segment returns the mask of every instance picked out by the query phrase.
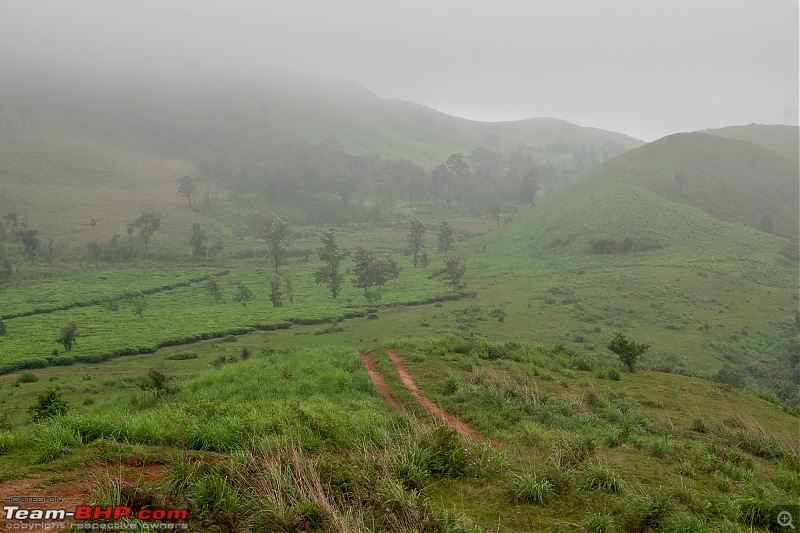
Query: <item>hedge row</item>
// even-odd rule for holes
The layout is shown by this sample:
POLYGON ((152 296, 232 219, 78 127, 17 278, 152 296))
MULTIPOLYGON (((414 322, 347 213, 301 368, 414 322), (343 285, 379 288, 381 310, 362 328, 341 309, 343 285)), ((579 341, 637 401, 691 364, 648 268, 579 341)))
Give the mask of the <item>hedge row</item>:
MULTIPOLYGON (((87 301, 77 302, 47 308, 38 308, 27 311, 5 315, 0 315, 0 319, 5 320, 55 312, 84 307, 88 307, 102 304, 106 299, 95 299, 87 301)), ((189 279, 186 281, 138 291, 132 294, 148 295, 189 286, 193 284, 202 282, 214 277, 219 277, 227 275, 230 271, 223 271, 189 279)), ((123 299, 132 293, 126 291, 109 299, 123 299)))

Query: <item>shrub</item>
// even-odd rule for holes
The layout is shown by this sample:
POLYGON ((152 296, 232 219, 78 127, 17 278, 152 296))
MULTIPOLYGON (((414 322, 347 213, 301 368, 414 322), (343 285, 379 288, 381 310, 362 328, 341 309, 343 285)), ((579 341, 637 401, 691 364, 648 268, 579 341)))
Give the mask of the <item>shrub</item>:
POLYGON ((165 360, 176 360, 174 361, 183 360, 189 360, 198 358, 198 354, 191 352, 183 352, 181 353, 173 354, 165 357, 165 360))
POLYGON ((598 465, 587 468, 584 472, 584 488, 588 490, 595 490, 612 493, 617 493, 622 491, 622 482, 619 475, 615 472, 603 466, 598 465))
POLYGON ((538 475, 534 473, 529 473, 525 474, 517 474, 513 475, 507 487, 509 493, 515 501, 543 505, 555 495, 553 484, 547 477, 538 475))
POLYGON ((654 495, 649 497, 632 501, 630 506, 625 515, 625 531, 642 531, 660 528, 659 527, 665 519, 674 509, 674 502, 664 493, 659 492, 654 495))
POLYGON ((628 372, 634 372, 638 359, 651 345, 647 343, 638 343, 625 337, 622 333, 617 332, 607 346, 610 351, 618 355, 621 361, 625 366, 628 372))
POLYGON ((560 469, 571 469, 579 466, 595 454, 596 448, 596 441, 591 437, 579 435, 574 436, 570 435, 559 438, 553 447, 551 458, 555 466, 560 469))
POLYGON ((66 414, 68 410, 68 404, 62 399, 60 394, 56 389, 49 388, 37 396, 37 402, 29 407, 28 411, 31 415, 34 422, 39 422, 50 418, 62 416, 66 414))
POLYGON ((32 372, 22 372, 19 376, 16 381, 18 383, 29 383, 38 382, 39 378, 32 372))
POLYGON ((451 395, 457 392, 463 386, 463 382, 458 374, 450 372, 447 376, 445 380, 444 387, 444 395, 451 395))
POLYGON ((424 466, 432 475, 453 478, 461 477, 465 473, 469 457, 457 432, 448 426, 440 426, 421 440, 420 444, 427 454, 424 466))
POLYGON ((594 513, 588 516, 581 521, 581 525, 590 533, 609 533, 615 531, 616 527, 613 518, 607 514, 594 513))

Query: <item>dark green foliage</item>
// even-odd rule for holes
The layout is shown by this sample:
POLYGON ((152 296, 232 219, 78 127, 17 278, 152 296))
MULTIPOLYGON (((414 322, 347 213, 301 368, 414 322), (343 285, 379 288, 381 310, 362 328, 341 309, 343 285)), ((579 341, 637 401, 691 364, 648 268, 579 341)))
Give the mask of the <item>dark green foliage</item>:
POLYGON ((380 289, 389 280, 398 278, 401 270, 393 258, 389 256, 377 257, 362 247, 358 247, 353 254, 353 258, 355 263, 353 271, 354 276, 352 281, 354 286, 365 290, 365 295, 369 301, 371 296, 367 296, 367 290, 374 285, 380 289))
POLYGON ((442 253, 447 253, 452 247, 455 241, 454 232, 453 228, 448 224, 447 220, 442 220, 437 233, 437 249, 442 253))
POLYGON ((168 384, 168 379, 166 375, 161 372, 154 369, 149 369, 145 377, 140 383, 140 389, 147 391, 153 391, 156 397, 159 398, 163 395, 172 391, 168 384))
POLYGON ((282 296, 283 294, 281 286, 281 278, 277 273, 270 281, 270 300, 274 307, 282 307, 282 296))
POLYGON ((144 210, 137 219, 133 222, 132 226, 138 228, 140 237, 144 243, 145 247, 145 257, 147 256, 148 248, 153 234, 160 228, 161 218, 161 213, 151 210, 144 210))
POLYGON ((254 295, 244 282, 237 285, 237 291, 233 298, 234 301, 241 303, 243 307, 246 307, 248 302, 254 300, 254 295))
POLYGON ((426 230, 422 222, 418 218, 414 218, 410 223, 408 241, 410 253, 413 257, 413 264, 415 268, 420 264, 424 250, 425 252, 425 242, 424 238, 426 230))
POLYGON ((75 322, 71 322, 62 329, 58 338, 57 337, 57 341, 64 346, 65 350, 70 351, 76 340, 79 335, 77 331, 77 326, 75 322))
POLYGON ((651 345, 648 343, 637 343, 631 339, 628 339, 624 334, 617 332, 607 346, 610 351, 618 355, 621 361, 625 365, 627 372, 634 372, 638 360, 641 355, 647 351, 651 345))
POLYGON ((148 303, 145 299, 143 295, 139 295, 127 301, 131 305, 131 310, 133 314, 141 319, 145 310, 148 306, 148 303))
POLYGON ((291 233, 290 227, 287 221, 280 216, 274 214, 269 217, 263 216, 256 216, 250 221, 250 225, 253 232, 257 237, 265 239, 270 257, 272 258, 275 269, 275 273, 277 273, 282 260, 286 254, 286 250, 290 243, 291 233))
POLYGON ((317 284, 325 283, 328 286, 334 299, 340 294, 343 277, 340 271, 341 263, 348 253, 340 251, 336 239, 335 231, 331 228, 329 231, 323 234, 322 239, 323 246, 318 249, 318 257, 325 263, 315 273, 315 280, 317 284))
POLYGON ((466 266, 463 262, 461 257, 449 257, 445 259, 444 278, 448 283, 452 284, 454 292, 458 289, 461 284, 461 280, 466 272, 466 266))
POLYGON ((1 316, 0 319, 0 336, 5 336, 7 333, 7 328, 1 316))
POLYGON ((436 476, 455 478, 463 476, 467 469, 469 457, 457 432, 448 426, 439 426, 434 431, 427 435, 421 440, 420 445, 426 452, 424 466, 427 471, 436 476))
POLYGON ((38 382, 39 378, 33 372, 27 371, 21 373, 17 379, 15 383, 29 383, 38 382))
POLYGON ((198 223, 193 223, 192 230, 192 234, 189 240, 189 242, 192 248, 192 256, 197 259, 207 256, 207 249, 204 243, 206 242, 207 236, 206 232, 201 227, 198 223))
POLYGON ((34 422, 39 422, 49 418, 57 417, 65 415, 68 410, 68 404, 62 399, 60 393, 55 389, 49 388, 38 395, 37 402, 29 407, 28 411, 31 415, 34 422))
POLYGON ((174 360, 172 361, 197 359, 198 355, 193 352, 182 352, 175 354, 166 356, 164 359, 167 360, 174 360))
POLYGON ((207 283, 207 290, 210 295, 216 300, 221 300, 221 293, 219 283, 216 278, 211 278, 207 283))

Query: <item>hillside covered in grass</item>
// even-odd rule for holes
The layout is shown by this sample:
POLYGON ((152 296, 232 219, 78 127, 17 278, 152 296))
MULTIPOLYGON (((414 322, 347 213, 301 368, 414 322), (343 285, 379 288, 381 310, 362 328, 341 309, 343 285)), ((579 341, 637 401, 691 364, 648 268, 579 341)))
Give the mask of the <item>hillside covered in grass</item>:
POLYGON ((761 145, 797 162, 800 157, 800 127, 788 125, 775 125, 751 124, 750 125, 732 126, 717 129, 705 130, 706 133, 749 142, 761 145))
POLYGON ((558 531, 768 531, 774 526, 778 512, 798 497, 798 449, 791 428, 797 419, 746 393, 695 379, 647 372, 623 373, 614 359, 592 360, 561 346, 480 341, 452 337, 395 341, 370 349, 401 411, 379 398, 355 350, 334 346, 288 350, 272 349, 267 338, 250 335, 233 344, 237 356, 213 359, 222 347, 207 342, 188 353, 153 354, 145 366, 114 369, 103 376, 68 372, 47 382, 21 380, 17 386, 0 385, 7 402, 21 405, 53 385, 69 403, 67 414, 31 423, 5 420, 0 433, 0 474, 3 482, 23 487, 26 479, 36 479, 50 490, 61 491, 67 482, 83 504, 128 506, 136 512, 160 502, 188 511, 188 524, 199 530, 239 532, 308 531, 330 532, 399 531, 436 533, 558 531), (427 398, 500 443, 499 450, 466 438, 426 413, 403 386, 388 359, 388 350, 405 360, 409 372, 427 398))
POLYGON ((473 276, 502 280, 519 279, 516 292, 508 292, 504 309, 508 318, 519 312, 539 335, 569 329, 559 337, 590 353, 601 352, 607 330, 628 331, 653 343, 647 364, 653 369, 697 375, 757 391, 796 406, 800 400, 797 369, 797 243, 744 225, 723 221, 705 211, 747 214, 756 212, 747 195, 756 193, 776 221, 785 220, 787 229, 796 215, 797 181, 791 181, 792 162, 756 145, 700 134, 679 134, 656 142, 599 165, 497 231, 461 245, 473 276), (748 176, 757 166, 784 170, 763 180, 782 191, 781 196, 768 189, 757 193, 748 176), (676 168, 695 169, 696 179, 685 184, 696 193, 681 197, 674 174, 676 168))

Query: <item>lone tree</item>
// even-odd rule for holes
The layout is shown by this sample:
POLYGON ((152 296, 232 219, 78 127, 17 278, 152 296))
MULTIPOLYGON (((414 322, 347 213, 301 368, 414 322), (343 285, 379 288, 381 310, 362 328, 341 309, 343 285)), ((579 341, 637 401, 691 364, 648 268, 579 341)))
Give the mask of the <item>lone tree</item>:
POLYGON ((68 405, 61 397, 59 392, 55 389, 49 388, 38 395, 37 402, 29 407, 28 411, 31 415, 34 422, 39 422, 47 419, 66 415, 68 409, 68 405))
POLYGON ((281 284, 281 277, 276 273, 270 282, 271 291, 270 294, 270 299, 274 307, 282 307, 282 296, 283 294, 281 284))
POLYGON ((631 373, 635 371, 635 367, 640 356, 646 352, 651 345, 648 343, 637 343, 631 339, 626 338, 621 332, 616 332, 607 347, 610 351, 618 355, 621 361, 625 366, 626 370, 631 373))
POLYGON ((18 238, 24 247, 25 253, 32 264, 34 263, 40 243, 39 239, 35 236, 38 234, 38 230, 28 229, 18 233, 18 238))
POLYGON ((290 235, 290 228, 288 223, 281 217, 277 215, 273 215, 267 227, 266 235, 265 235, 269 252, 274 262, 275 268, 277 274, 281 259, 285 255, 286 249, 289 245, 290 235))
POLYGON ((191 207, 198 191, 198 188, 191 177, 187 175, 182 177, 179 183, 178 192, 182 195, 187 198, 190 206, 191 207))
POLYGON ((219 301, 222 297, 220 288, 218 280, 216 278, 212 278, 207 282, 206 287, 207 291, 215 300, 219 301))
POLYGON ((425 232, 425 228, 423 224, 419 219, 416 218, 411 221, 409 228, 409 235, 408 240, 410 251, 413 256, 413 262, 415 269, 419 264, 423 253, 425 249, 425 244, 424 240, 425 232))
POLYGON ((375 260, 374 256, 363 247, 357 247, 353 253, 353 258, 355 265, 353 271, 353 277, 352 282, 355 287, 359 288, 363 288, 365 292, 375 283, 371 276, 370 264, 375 260))
POLYGON ((252 218, 249 223, 251 230, 257 237, 265 239, 267 244, 269 254, 273 261, 276 273, 290 243, 291 231, 288 222, 279 215, 274 215, 267 217, 262 214, 252 218))
POLYGON ((318 257, 325 263, 315 273, 315 280, 317 284, 325 283, 328 286, 334 299, 340 294, 342 287, 343 277, 340 271, 340 267, 341 263, 347 255, 347 252, 340 251, 337 243, 334 229, 332 227, 328 232, 324 233, 321 239, 323 244, 318 250, 318 257))
POLYGON ((244 308, 248 304, 246 303, 254 299, 254 297, 250 289, 243 283, 239 283, 237 287, 237 293, 234 295, 233 300, 241 303, 244 308))
POLYGON ((437 233, 437 248, 442 253, 447 253, 452 247, 455 241, 454 232, 453 228, 448 224, 447 220, 442 220, 437 233))
POLYGON ((445 265, 444 274, 444 279, 453 286, 453 290, 456 291, 461 284, 461 280, 466 272, 466 267, 461 257, 449 257, 444 260, 445 265))
MULTIPOLYGON (((147 255, 148 249, 150 241, 154 233, 160 228, 161 216, 160 212, 149 210, 144 210, 137 219, 132 223, 133 227, 139 228, 139 234, 145 246, 145 258, 147 255)), ((132 233, 132 230, 129 234, 129 237, 132 233)))
POLYGON ((193 257, 198 259, 206 256, 207 252, 207 249, 204 243, 207 238, 207 234, 201 227, 199 223, 193 223, 192 230, 192 234, 189 240, 189 242, 192 247, 192 251, 193 257))
POLYGON ((143 295, 139 295, 130 299, 130 302, 132 313, 140 319, 143 317, 144 312, 148 306, 148 303, 145 299, 143 295))
POLYGON ((74 321, 63 327, 56 341, 63 345, 66 351, 70 351, 78 336, 77 327, 76 323, 74 321))

